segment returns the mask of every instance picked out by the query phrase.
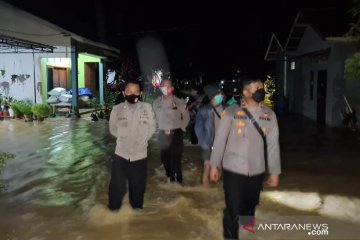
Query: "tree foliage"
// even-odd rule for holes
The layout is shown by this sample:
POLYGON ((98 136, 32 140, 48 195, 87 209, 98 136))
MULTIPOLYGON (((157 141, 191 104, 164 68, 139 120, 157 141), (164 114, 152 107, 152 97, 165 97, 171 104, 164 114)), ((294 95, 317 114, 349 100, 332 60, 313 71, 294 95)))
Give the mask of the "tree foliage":
MULTIPOLYGON (((349 30, 345 35, 350 41, 356 41, 359 45, 360 47, 360 2, 359 0, 355 0, 354 3, 354 7, 350 10, 351 16, 352 14, 353 21, 350 25, 350 29, 349 30)), ((345 79, 350 80, 360 80, 360 50, 358 50, 353 56, 345 60, 345 69, 344 71, 345 73, 345 79)))

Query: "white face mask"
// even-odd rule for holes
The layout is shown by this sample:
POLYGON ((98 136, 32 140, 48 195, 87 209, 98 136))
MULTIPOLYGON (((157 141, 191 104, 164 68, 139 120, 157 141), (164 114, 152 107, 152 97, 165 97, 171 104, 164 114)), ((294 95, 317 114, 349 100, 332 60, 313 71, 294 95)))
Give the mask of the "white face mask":
POLYGON ((165 86, 163 87, 161 87, 161 91, 163 95, 167 96, 168 92, 167 91, 167 87, 165 86))

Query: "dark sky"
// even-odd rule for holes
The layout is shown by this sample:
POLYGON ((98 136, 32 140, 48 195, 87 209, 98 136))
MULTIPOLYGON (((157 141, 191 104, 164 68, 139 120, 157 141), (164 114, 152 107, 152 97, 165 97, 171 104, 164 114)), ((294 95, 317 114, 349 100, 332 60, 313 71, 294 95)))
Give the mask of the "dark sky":
POLYGON ((215 78, 232 74, 237 68, 255 70, 262 72, 268 68, 263 59, 270 36, 273 32, 286 37, 293 22, 296 13, 299 8, 352 7, 352 0, 269 0, 237 1, 231 2, 223 0, 209 1, 168 0, 164 1, 155 0, 151 1, 147 0, 71 0, 56 1, 40 0, 7 0, 11 3, 77 34, 118 47, 124 55, 135 56, 135 43, 138 38, 148 35, 156 36, 163 41, 173 71, 180 75, 186 75, 189 69, 189 63, 192 63, 192 71, 196 73, 202 72, 215 78))

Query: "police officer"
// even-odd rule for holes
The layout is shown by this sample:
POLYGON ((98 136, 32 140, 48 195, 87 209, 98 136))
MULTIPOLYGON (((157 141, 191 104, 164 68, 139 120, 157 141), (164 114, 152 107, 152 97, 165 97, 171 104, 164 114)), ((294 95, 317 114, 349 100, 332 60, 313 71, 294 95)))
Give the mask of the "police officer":
POLYGON ((161 150, 161 161, 164 166, 167 176, 171 182, 175 182, 182 183, 182 177, 181 162, 183 147, 183 130, 184 133, 189 121, 189 114, 184 103, 178 98, 173 95, 174 89, 170 80, 166 79, 160 84, 162 95, 154 101, 153 106, 160 131, 159 134, 159 139, 161 150))
POLYGON ((147 148, 149 140, 155 131, 155 116, 151 104, 138 101, 141 94, 140 86, 138 82, 128 82, 123 93, 126 101, 114 106, 110 116, 109 125, 110 133, 117 138, 115 153, 112 160, 111 178, 109 188, 109 197, 108 208, 111 210, 118 210, 121 206, 123 198, 127 190, 127 182, 128 184, 130 205, 135 209, 142 209, 144 196, 146 185, 147 148))
POLYGON ((224 211, 223 225, 225 239, 238 239, 239 224, 244 225, 254 220, 255 208, 258 203, 264 174, 267 166, 268 171, 270 175, 267 181, 268 186, 275 187, 279 185, 279 174, 281 173, 279 143, 278 138, 279 134, 277 122, 275 114, 272 110, 262 104, 265 96, 264 86, 261 80, 257 78, 247 78, 243 80, 243 90, 244 100, 241 105, 234 105, 225 109, 217 131, 215 136, 214 145, 210 161, 211 166, 210 175, 211 180, 218 181, 219 177, 219 169, 221 165, 223 169, 225 200, 226 207, 224 211), (259 124, 258 128, 252 123, 255 121, 259 124), (262 136, 266 139, 266 144, 262 137, 262 136), (266 145, 266 157, 264 149, 266 145), (264 134, 260 134, 262 130, 264 134))

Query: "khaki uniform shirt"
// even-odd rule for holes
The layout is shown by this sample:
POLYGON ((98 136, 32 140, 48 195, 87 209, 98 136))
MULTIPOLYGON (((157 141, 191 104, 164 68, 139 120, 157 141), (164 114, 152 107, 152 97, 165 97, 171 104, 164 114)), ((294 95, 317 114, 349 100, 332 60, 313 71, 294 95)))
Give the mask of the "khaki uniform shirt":
MULTIPOLYGON (((265 172, 264 145, 263 140, 261 136, 242 109, 239 105, 234 105, 229 107, 224 111, 218 128, 215 135, 213 150, 211 155, 210 164, 219 167, 221 166, 225 169, 232 172, 248 176, 258 175, 265 172)), ((279 133, 276 115, 272 110, 265 106, 258 107, 246 107, 265 133, 267 141, 268 159, 268 170, 270 174, 276 175, 281 173, 279 139, 279 133)))
POLYGON ((171 130, 180 128, 185 131, 190 119, 188 110, 186 109, 186 105, 177 97, 173 96, 169 99, 166 99, 161 96, 154 101, 153 106, 155 113, 158 125, 160 130, 171 130))
POLYGON ((148 141, 155 131, 155 116, 151 104, 142 102, 139 102, 132 106, 127 101, 114 106, 110 115, 109 126, 110 133, 117 138, 117 141, 115 153, 121 157, 134 161, 143 159, 147 157, 147 151, 148 141), (137 107, 131 110, 130 107, 137 107))

